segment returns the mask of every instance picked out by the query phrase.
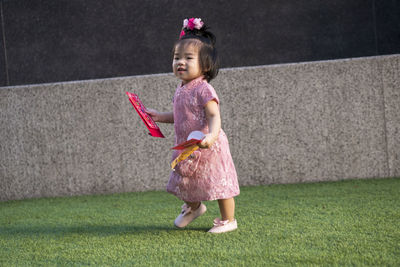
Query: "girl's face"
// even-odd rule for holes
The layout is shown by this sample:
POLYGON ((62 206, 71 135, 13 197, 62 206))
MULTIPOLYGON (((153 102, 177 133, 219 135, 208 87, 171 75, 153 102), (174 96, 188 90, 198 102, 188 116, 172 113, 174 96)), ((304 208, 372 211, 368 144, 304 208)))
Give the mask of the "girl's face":
POLYGON ((181 42, 181 43, 176 45, 174 53, 173 66, 173 72, 178 78, 182 80, 183 85, 203 75, 200 65, 199 58, 199 47, 193 44, 181 42))

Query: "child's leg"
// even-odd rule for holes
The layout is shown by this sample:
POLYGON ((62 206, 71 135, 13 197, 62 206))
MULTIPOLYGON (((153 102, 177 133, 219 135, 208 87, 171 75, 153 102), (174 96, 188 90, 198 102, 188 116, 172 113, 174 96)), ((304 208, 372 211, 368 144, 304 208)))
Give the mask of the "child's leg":
POLYGON ((208 232, 215 234, 228 232, 233 231, 237 229, 237 223, 235 219, 234 220, 234 215, 235 205, 234 198, 231 198, 227 199, 219 199, 218 202, 221 214, 221 219, 218 218, 214 220, 214 227, 211 228, 208 232))
POLYGON ((230 198, 228 199, 219 199, 218 202, 220 210, 221 216, 222 217, 221 220, 224 221, 228 220, 231 221, 229 222, 234 221, 234 217, 235 205, 234 198, 230 198))
POLYGON ((201 202, 185 202, 193 211, 200 207, 201 202))

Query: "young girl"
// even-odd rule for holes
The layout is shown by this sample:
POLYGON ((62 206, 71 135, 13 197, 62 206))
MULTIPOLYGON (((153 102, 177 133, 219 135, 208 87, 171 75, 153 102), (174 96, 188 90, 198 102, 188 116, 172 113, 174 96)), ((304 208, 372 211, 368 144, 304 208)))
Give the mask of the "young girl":
MULTIPOLYGON (((200 149, 196 150, 190 157, 178 163, 171 175, 167 187, 167 191, 175 195, 186 203, 182 206, 182 211, 175 221, 175 227, 183 228, 199 216, 206 212, 206 206, 200 201, 218 200, 221 217, 214 220, 214 226, 208 232, 213 233, 223 233, 237 229, 237 223, 234 217, 235 203, 233 197, 240 193, 236 172, 229 148, 227 137, 221 127, 221 120, 219 110, 219 99, 214 89, 208 82, 218 74, 218 62, 214 36, 199 18, 185 19, 179 40, 174 44, 173 73, 182 81, 176 90, 173 101, 173 112, 160 112, 150 109, 146 112, 157 122, 174 123, 175 135, 175 145, 184 142, 192 131, 201 131, 206 135, 199 145, 200 149)), ((176 158, 182 151, 174 151, 172 160, 176 158)))

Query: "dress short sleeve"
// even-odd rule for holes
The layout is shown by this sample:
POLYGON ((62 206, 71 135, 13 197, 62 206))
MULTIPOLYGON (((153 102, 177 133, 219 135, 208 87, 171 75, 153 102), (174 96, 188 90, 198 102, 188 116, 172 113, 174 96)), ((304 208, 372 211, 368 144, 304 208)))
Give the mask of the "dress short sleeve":
POLYGON ((217 104, 219 104, 219 99, 215 91, 215 90, 210 84, 206 83, 204 85, 200 87, 198 93, 200 104, 204 107, 208 102, 212 100, 216 101, 217 104))

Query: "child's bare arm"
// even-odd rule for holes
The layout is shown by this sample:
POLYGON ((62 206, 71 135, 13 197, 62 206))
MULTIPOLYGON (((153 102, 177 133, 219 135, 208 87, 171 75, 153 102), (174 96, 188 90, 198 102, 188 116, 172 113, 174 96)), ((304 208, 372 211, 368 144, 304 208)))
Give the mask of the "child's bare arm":
POLYGON ((213 144, 217 139, 218 138, 221 127, 221 120, 218 105, 214 100, 210 100, 205 106, 205 111, 209 129, 209 133, 208 133, 200 144, 199 146, 202 148, 208 148, 212 146, 213 144))
POLYGON ((173 112, 159 112, 155 110, 151 109, 146 109, 146 113, 151 116, 154 121, 156 122, 169 123, 173 123, 174 121, 173 112))

